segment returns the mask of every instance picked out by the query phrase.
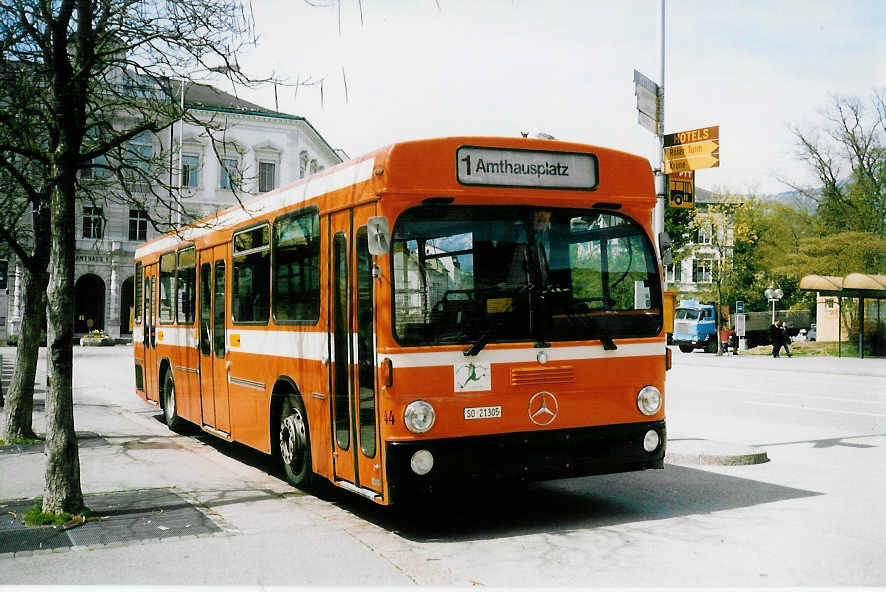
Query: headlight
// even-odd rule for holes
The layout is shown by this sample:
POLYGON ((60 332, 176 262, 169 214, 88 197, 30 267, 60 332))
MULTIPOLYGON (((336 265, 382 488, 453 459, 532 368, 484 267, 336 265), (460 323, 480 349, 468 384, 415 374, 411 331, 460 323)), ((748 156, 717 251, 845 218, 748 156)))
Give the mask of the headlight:
POLYGON ((639 392, 637 398, 637 406, 641 413, 645 415, 653 415, 657 413, 661 407, 662 399, 660 391, 655 387, 650 385, 642 388, 639 392))
POLYGON ((433 455, 427 450, 418 450, 412 455, 410 463, 411 469, 418 475, 424 475, 430 472, 433 467, 434 462, 433 455))
POLYGON ((406 408, 404 414, 404 421, 407 428, 414 433, 424 433, 428 431, 433 427, 435 420, 435 412, 432 406, 424 400, 417 400, 409 404, 406 408))
POLYGON ((656 450, 660 442, 660 438, 658 434, 655 430, 649 430, 646 434, 643 441, 644 450, 647 452, 652 452, 656 450))

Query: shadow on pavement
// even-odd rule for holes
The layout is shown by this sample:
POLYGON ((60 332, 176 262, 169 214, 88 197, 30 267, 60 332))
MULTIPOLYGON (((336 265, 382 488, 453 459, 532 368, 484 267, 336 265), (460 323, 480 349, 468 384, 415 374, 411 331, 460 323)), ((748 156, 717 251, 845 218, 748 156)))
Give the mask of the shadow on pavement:
MULTIPOLYGON (((416 542, 479 540, 539 533, 557 533, 715 512, 787 500, 822 495, 817 492, 792 488, 683 466, 667 464, 664 470, 596 476, 528 484, 497 484, 440 492, 429 497, 401 501, 390 507, 381 506, 336 487, 319 477, 304 491, 292 488, 293 496, 255 491, 259 498, 315 496, 380 527, 416 542)), ((227 442, 204 432, 195 426, 189 426, 179 432, 212 447, 224 455, 244 463, 284 482, 283 475, 272 457, 240 444, 227 442)), ((245 502, 241 493, 228 499, 205 500, 208 506, 245 502)), ((162 422, 162 414, 155 417, 162 422)))
POLYGON ((354 514, 408 539, 419 542, 450 542, 480 540, 540 533, 558 533, 715 512, 792 499, 821 495, 815 492, 797 489, 675 465, 666 465, 665 470, 599 476, 503 487, 436 494, 433 499, 417 500, 390 507, 370 506, 368 502, 341 497, 337 503, 354 514))

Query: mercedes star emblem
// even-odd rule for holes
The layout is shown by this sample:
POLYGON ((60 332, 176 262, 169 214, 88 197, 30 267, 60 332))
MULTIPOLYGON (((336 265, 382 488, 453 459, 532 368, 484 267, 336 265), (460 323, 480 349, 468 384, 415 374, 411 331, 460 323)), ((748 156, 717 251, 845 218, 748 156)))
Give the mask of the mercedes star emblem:
POLYGON ((529 401, 528 412, 530 420, 537 425, 542 426, 550 424, 557 417, 558 411, 558 403, 556 397, 551 393, 544 390, 533 395, 529 401))

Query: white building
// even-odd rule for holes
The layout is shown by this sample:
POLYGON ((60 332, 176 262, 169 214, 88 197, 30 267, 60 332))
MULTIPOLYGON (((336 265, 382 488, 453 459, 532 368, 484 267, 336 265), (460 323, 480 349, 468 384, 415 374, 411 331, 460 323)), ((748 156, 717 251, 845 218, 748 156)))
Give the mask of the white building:
MULTIPOLYGON (((212 119, 224 128, 225 148, 218 156, 204 130, 197 126, 177 124, 158 134, 144 134, 131 142, 131 147, 146 155, 170 155, 173 162, 181 153, 181 176, 178 180, 179 163, 169 162, 171 180, 187 188, 185 195, 188 210, 204 216, 237 203, 237 197, 231 187, 239 178, 242 191, 239 196, 269 191, 341 162, 343 154, 333 149, 305 118, 271 111, 205 85, 191 84, 185 88, 185 106, 202 120, 212 119)), ((75 224, 76 245, 74 333, 79 335, 96 328, 116 337, 131 335, 130 310, 133 304, 133 256, 137 245, 159 234, 150 225, 145 211, 107 201, 103 203, 78 202, 75 224)), ((18 334, 21 318, 21 269, 10 261, 8 306, 0 309, 8 312, 6 322, 0 324, 10 334, 18 334)), ((152 216, 175 222, 175 215, 157 202, 150 207, 152 216)))

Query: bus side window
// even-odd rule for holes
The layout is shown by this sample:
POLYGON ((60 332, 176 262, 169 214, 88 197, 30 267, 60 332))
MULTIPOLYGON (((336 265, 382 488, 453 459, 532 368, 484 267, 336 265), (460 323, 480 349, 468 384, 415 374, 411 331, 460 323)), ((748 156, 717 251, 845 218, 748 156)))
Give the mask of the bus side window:
POLYGON ((143 266, 141 262, 137 262, 135 266, 134 287, 134 300, 133 300, 135 308, 134 315, 135 324, 141 324, 142 316, 142 280, 143 266))
POLYGON ((209 355, 211 352, 211 336, 210 329, 212 320, 211 317, 211 300, 212 296, 211 267, 211 263, 202 263, 200 270, 200 338, 199 347, 202 355, 209 355))
POLYGON ((195 249, 191 247, 178 252, 178 262, 176 278, 176 300, 177 322, 181 324, 193 324, 195 320, 195 311, 196 297, 195 290, 196 286, 195 249))
POLYGON ((265 224, 256 228, 252 228, 234 235, 233 242, 232 271, 232 321, 239 323, 265 323, 269 320, 270 301, 269 297, 270 285, 270 259, 269 226, 265 224))
POLYGON ((170 324, 174 322, 173 293, 176 268, 176 255, 173 251, 160 257, 159 284, 158 309, 158 323, 163 323, 170 324))
POLYGON ((213 325, 213 343, 215 356, 221 358, 225 356, 226 345, 225 326, 225 263, 222 259, 215 262, 213 325))
POLYGON ((317 209, 284 215, 274 221, 273 236, 273 279, 272 288, 273 312, 275 321, 296 321, 316 323, 320 313, 320 249, 319 216, 317 209))

